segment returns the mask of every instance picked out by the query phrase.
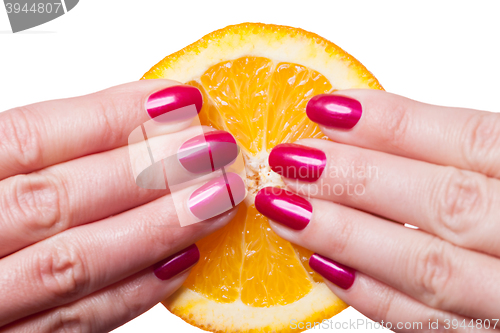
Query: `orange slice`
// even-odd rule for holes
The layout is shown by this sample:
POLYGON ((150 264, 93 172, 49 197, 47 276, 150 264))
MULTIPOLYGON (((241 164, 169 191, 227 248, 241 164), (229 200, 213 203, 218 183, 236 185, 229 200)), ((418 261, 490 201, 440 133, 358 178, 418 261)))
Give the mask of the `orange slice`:
POLYGON ((259 189, 266 186, 283 186, 281 177, 270 170, 267 160, 270 150, 279 143, 290 142, 303 138, 324 138, 319 128, 306 117, 305 108, 307 102, 313 95, 349 88, 363 88, 382 89, 375 77, 359 62, 334 44, 315 34, 296 28, 255 23, 246 23, 232 26, 210 33, 198 41, 163 59, 146 73, 142 79, 168 78, 198 87, 203 93, 204 105, 200 115, 201 123, 233 133, 244 155, 249 195, 240 206, 237 215, 227 226, 197 243, 201 253, 201 260, 194 268, 182 288, 163 303, 170 311, 195 326, 215 332, 298 332, 292 322, 317 323, 342 311, 348 306, 335 296, 307 264, 311 252, 279 238, 270 228, 268 220, 255 209, 254 198, 259 189))

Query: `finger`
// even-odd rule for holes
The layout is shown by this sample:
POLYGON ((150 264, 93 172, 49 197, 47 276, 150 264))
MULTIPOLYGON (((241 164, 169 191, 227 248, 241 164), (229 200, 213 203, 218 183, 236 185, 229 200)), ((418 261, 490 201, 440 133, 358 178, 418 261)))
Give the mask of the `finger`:
POLYGON ((255 206, 260 212, 273 220, 272 227, 277 234, 293 243, 312 250, 335 261, 345 264, 397 289, 431 307, 473 318, 495 318, 500 312, 500 305, 495 301, 500 295, 500 287, 497 282, 500 278, 500 261, 492 257, 458 247, 422 231, 410 229, 354 209, 322 200, 314 199, 310 202, 288 191, 270 188, 260 190, 256 197, 255 206), (300 222, 302 230, 296 230, 286 227, 296 221, 300 222))
POLYGON ((120 213, 128 209, 138 206, 165 195, 168 191, 148 190, 140 188, 135 184, 128 159, 127 148, 123 147, 109 152, 87 156, 61 164, 30 174, 11 177, 0 182, 0 191, 3 195, 0 198, 0 258, 70 228, 120 213))
POLYGON ((128 278, 72 303, 42 312, 20 320, 5 327, 1 332, 45 332, 49 333, 59 331, 102 332, 108 332, 142 314, 167 297, 179 288, 188 275, 191 267, 195 264, 199 257, 199 250, 195 247, 191 252, 196 252, 191 255, 186 256, 187 251, 183 252, 185 259, 174 271, 168 265, 174 263, 175 258, 162 264, 164 272, 170 268, 172 277, 164 280, 160 279, 154 274, 153 267, 148 268, 128 278))
POLYGON ((377 151, 320 140, 304 140, 294 144, 277 145, 271 152, 269 160, 272 169, 283 176, 288 188, 302 195, 333 201, 397 221, 411 224, 460 246, 500 256, 500 245, 495 237, 500 231, 498 220, 500 203, 500 181, 475 172, 465 171, 452 167, 446 167, 401 157, 377 151), (317 175, 313 182, 306 182, 308 175, 314 175, 314 168, 317 163, 324 165, 321 175, 317 175), (304 156, 319 156, 315 159, 300 159, 304 156))
MULTIPOLYGON (((423 304, 391 287, 376 280, 360 272, 354 272, 342 265, 315 253, 310 260, 310 265, 320 274, 329 278, 324 280, 333 293, 366 316, 388 329, 397 332, 416 332, 429 331, 466 332, 499 331, 491 329, 495 322, 490 322, 490 329, 485 329, 482 319, 475 320, 440 310, 434 309, 423 304), (352 285, 347 288, 341 288, 336 283, 342 285, 347 280, 352 280, 352 285), (460 326, 461 322, 466 324, 460 326)), ((368 329, 374 325, 363 320, 359 320, 355 323, 357 328, 368 329)))
POLYGON ((376 150, 442 165, 448 165, 479 172, 488 176, 500 178, 500 115, 493 113, 468 109, 435 106, 422 103, 382 91, 370 90, 344 90, 333 95, 319 95, 312 98, 307 107, 307 113, 310 119, 320 124, 323 132, 334 141, 376 150))
POLYGON ((16 174, 26 173, 68 160, 126 145, 130 133, 138 126, 150 118, 146 109, 154 116, 183 107, 196 106, 197 112, 201 110, 201 93, 195 87, 179 86, 178 82, 167 80, 144 80, 118 86, 86 96, 43 102, 9 110, 0 114, 0 180, 16 174))
MULTIPOLYGON (((113 150, 80 158, 52 166, 31 174, 14 176, 0 182, 0 217, 0 257, 1 257, 70 228, 107 217, 138 206, 165 195, 169 190, 147 190, 139 187, 134 180, 128 148, 122 147, 113 150)), ((151 147, 165 151, 167 146, 176 152, 183 142, 193 138, 203 128, 191 127, 179 132, 150 138, 151 147)), ((205 134, 206 142, 211 144, 212 152, 217 153, 219 147, 215 139, 228 136, 234 140, 228 132, 217 131, 215 135, 205 134)), ((170 162, 169 171, 170 180, 177 179, 188 172, 175 167, 170 162)), ((220 159, 222 164, 236 157, 237 152, 234 148, 232 154, 225 159, 220 159)), ((191 160, 199 166, 204 164, 194 157, 191 160)), ((154 156, 161 153, 153 151, 154 156)), ((190 174, 184 178, 194 176, 190 174)), ((162 171, 161 180, 164 180, 162 171)), ((175 153, 172 158, 176 158, 175 153)))
POLYGON ((4 303, 0 305, 0 326, 25 316, 77 300, 135 273, 184 248, 226 224, 234 214, 234 210, 208 220, 181 228, 170 194, 147 204, 105 220, 73 228, 26 248, 0 260, 0 289, 4 291, 3 297, 4 303), (29 294, 29 302, 24 301, 29 294))

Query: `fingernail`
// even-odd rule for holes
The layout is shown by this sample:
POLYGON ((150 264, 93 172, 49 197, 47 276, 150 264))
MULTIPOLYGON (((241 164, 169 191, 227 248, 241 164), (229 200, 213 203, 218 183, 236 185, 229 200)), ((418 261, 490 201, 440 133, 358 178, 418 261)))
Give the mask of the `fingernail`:
POLYGON ((211 180, 193 192, 188 201, 188 206, 191 212, 199 219, 204 220, 218 215, 234 207, 243 201, 246 194, 245 185, 241 177, 234 173, 224 173, 223 175, 211 180))
POLYGON ((352 129, 358 122, 362 113, 362 108, 361 103, 356 100, 344 96, 325 94, 321 94, 315 96, 308 101, 306 108, 306 113, 310 120, 319 124, 340 129, 352 129))
POLYGON ((319 179, 326 165, 326 156, 324 152, 320 150, 296 144, 284 143, 273 148, 269 156, 269 164, 272 170, 282 176, 289 178, 296 179, 308 182, 313 182, 319 179))
POLYGON ((265 187, 258 192, 255 199, 255 206, 258 211, 270 219, 295 230, 301 230, 305 228, 311 220, 312 214, 312 205, 305 199, 286 190, 275 187, 265 187))
POLYGON ((199 113, 202 107, 203 101, 201 92, 195 87, 187 85, 180 85, 176 86, 172 86, 156 92, 149 96, 146 104, 146 108, 149 116, 153 119, 169 112, 192 105, 196 108, 196 112, 199 113))
POLYGON ((316 253, 310 257, 309 261, 309 265, 312 269, 325 278, 336 285, 343 289, 349 289, 354 282, 355 276, 355 270, 316 253))
POLYGON ((186 170, 193 173, 202 173, 214 171, 223 167, 233 162, 236 158, 238 154, 238 147, 234 138, 230 133, 223 131, 213 131, 195 137, 183 143, 178 152, 179 161, 186 170))
POLYGON ((176 253, 160 262, 154 266, 154 272, 155 276, 162 280, 167 280, 185 271, 190 268, 197 263, 200 257, 200 253, 199 250, 195 244, 193 244, 188 247, 176 253))

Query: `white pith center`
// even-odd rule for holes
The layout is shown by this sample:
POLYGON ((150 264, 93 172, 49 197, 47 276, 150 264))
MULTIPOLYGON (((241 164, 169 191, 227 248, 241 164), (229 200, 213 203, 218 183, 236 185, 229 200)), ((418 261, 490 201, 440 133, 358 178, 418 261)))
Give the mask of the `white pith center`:
POLYGON ((244 201, 248 205, 254 204, 257 192, 262 188, 270 186, 280 187, 284 187, 284 183, 280 175, 271 170, 268 161, 269 153, 264 150, 255 155, 243 151, 243 156, 245 163, 245 168, 246 176, 245 183, 248 190, 248 194, 244 201))

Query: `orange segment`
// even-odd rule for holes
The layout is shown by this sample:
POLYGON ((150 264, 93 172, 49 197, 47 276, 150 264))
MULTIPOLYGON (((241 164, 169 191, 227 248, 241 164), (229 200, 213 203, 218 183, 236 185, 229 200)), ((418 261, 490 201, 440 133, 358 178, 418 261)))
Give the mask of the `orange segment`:
POLYGON ((220 63, 212 67, 201 76, 201 82, 217 109, 228 129, 233 134, 240 144, 251 152, 256 153, 262 149, 262 139, 264 135, 265 120, 268 108, 270 78, 273 65, 269 59, 253 57, 245 57, 220 63), (248 84, 250 77, 252 84, 248 84))
POLYGON ((231 303, 240 298, 241 285, 240 280, 242 262, 244 251, 244 231, 247 214, 246 206, 242 205, 239 209, 237 215, 226 227, 219 230, 198 242, 197 245, 200 251, 200 259, 198 263, 192 270, 184 285, 194 291, 195 291, 216 302, 231 303))
POLYGON ((292 142, 302 138, 315 138, 324 137, 317 125, 308 119, 305 112, 305 108, 308 100, 315 95, 329 92, 332 88, 330 82, 321 74, 315 71, 299 65, 290 63, 278 63, 274 71, 270 88, 270 102, 267 120, 266 147, 268 150, 280 143, 287 142, 292 142))
POLYGON ((190 81, 185 83, 194 86, 198 88, 202 92, 203 98, 204 103, 203 104, 202 109, 199 114, 200 122, 205 125, 225 130, 224 122, 222 118, 211 99, 209 99, 207 94, 201 84, 196 81, 190 81))
POLYGON ((294 244, 293 246, 296 251, 297 255, 305 269, 315 282, 323 282, 323 278, 317 273, 311 269, 308 263, 309 259, 313 253, 313 252, 307 249, 300 246, 294 244))
POLYGON ((312 288, 312 283, 290 243, 277 236, 271 229, 267 218, 258 212, 253 204, 248 208, 244 240, 245 246, 244 260, 241 269, 241 278, 242 284, 241 299, 244 304, 256 307, 267 307, 277 305, 285 305, 297 301, 309 293, 312 288))
POLYGON ((305 113, 306 102, 314 95, 348 88, 367 88, 382 89, 379 83, 359 62, 332 43, 314 34, 299 29, 272 25, 245 23, 216 31, 176 53, 165 58, 144 75, 143 79, 166 78, 180 81, 200 88, 205 102, 200 113, 201 124, 228 131, 236 138, 244 156, 247 177, 245 181, 249 194, 233 219, 228 225, 197 243, 201 253, 201 260, 192 270, 183 287, 163 303, 171 311, 193 325, 216 332, 299 332, 290 327, 290 319, 305 322, 319 322, 344 310, 348 306, 335 296, 323 282, 322 278, 309 267, 308 260, 312 252, 278 237, 271 229, 268 220, 254 208, 254 196, 260 188, 267 186, 284 186, 280 176, 270 170, 267 160, 270 149, 280 143, 295 141, 302 138, 325 138, 317 126, 308 119, 305 113))

